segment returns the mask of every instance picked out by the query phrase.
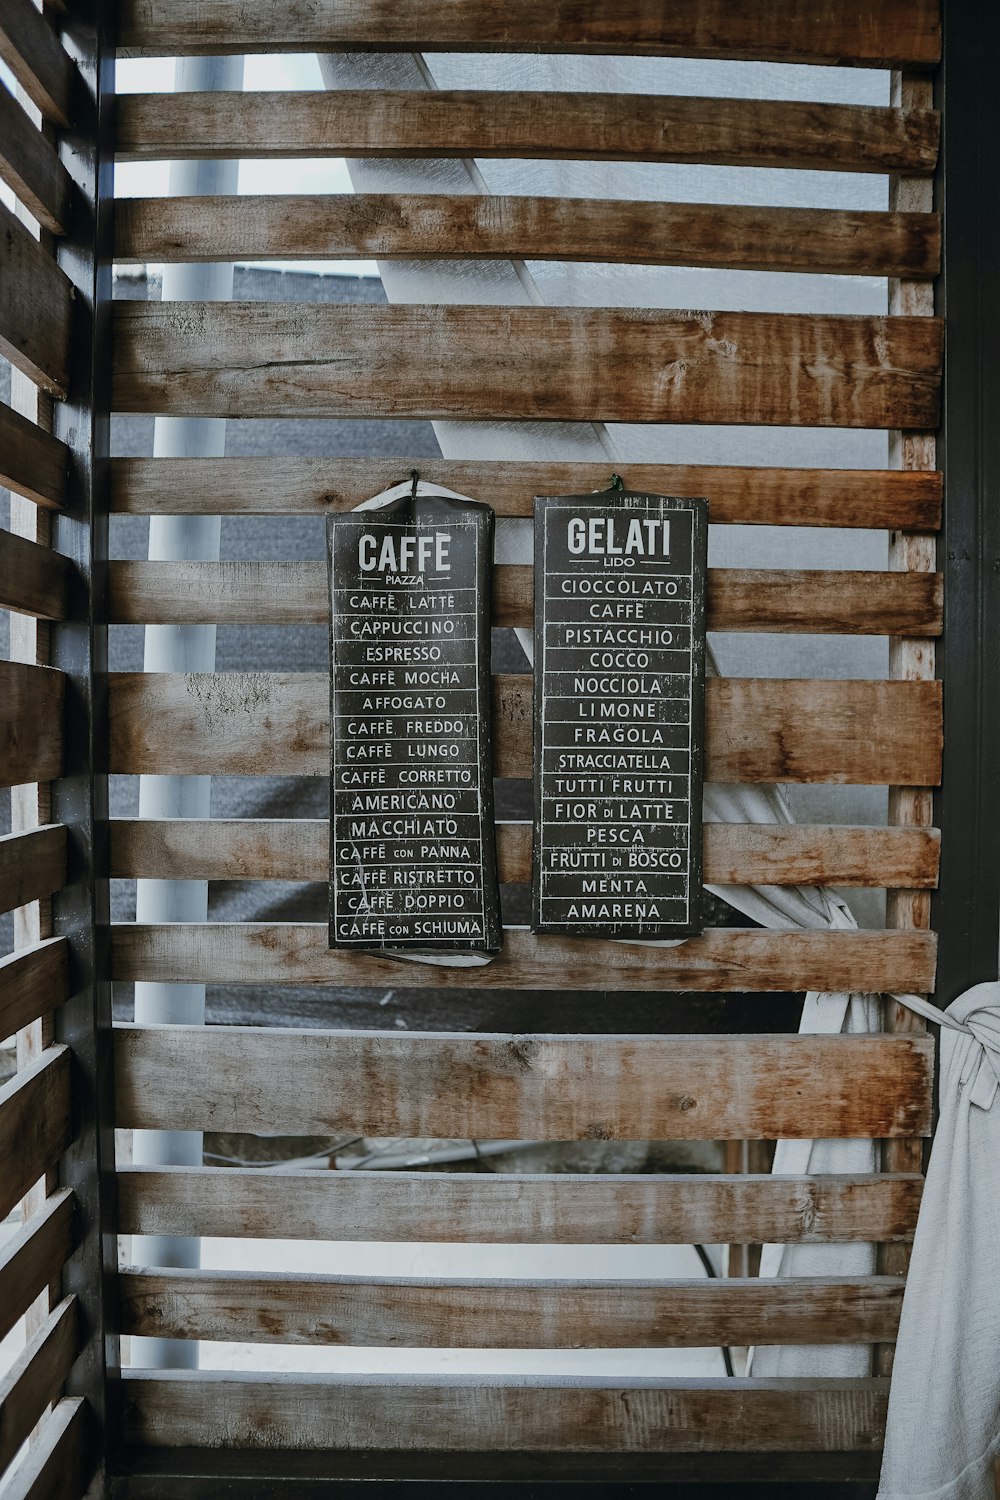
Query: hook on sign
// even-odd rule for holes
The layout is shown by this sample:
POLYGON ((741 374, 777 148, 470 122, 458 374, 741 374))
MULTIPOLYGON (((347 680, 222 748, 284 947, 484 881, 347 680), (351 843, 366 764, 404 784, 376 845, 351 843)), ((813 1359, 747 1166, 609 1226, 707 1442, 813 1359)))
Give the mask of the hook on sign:
POLYGON ((624 482, 621 476, 617 473, 611 473, 610 489, 620 492, 624 490, 624 482))
POLYGON ((419 480, 419 471, 415 469, 410 470, 411 488, 411 499, 415 502, 417 498, 417 491, 419 480))

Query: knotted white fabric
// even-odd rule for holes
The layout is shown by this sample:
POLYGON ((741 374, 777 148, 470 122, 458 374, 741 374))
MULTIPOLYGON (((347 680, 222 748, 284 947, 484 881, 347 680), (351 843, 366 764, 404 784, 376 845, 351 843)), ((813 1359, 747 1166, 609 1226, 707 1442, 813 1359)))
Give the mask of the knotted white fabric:
POLYGON ((891 1388, 879 1500, 993 1500, 992 1464, 1000 1457, 1000 1217, 1000 983, 984 983, 969 990, 935 1018, 941 1022, 940 1111, 906 1285, 891 1388))

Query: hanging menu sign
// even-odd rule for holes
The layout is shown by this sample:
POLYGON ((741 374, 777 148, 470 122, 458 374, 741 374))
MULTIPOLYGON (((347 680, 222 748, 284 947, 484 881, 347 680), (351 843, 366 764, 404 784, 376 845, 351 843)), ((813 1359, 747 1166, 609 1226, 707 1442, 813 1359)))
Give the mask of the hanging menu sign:
POLYGON ((331 821, 330 946, 336 948, 438 952, 497 952, 502 941, 496 869, 491 745, 490 600, 494 518, 488 506, 444 496, 408 493, 382 508, 333 516, 327 522, 331 591, 331 821))
POLYGON ((701 931, 701 823, 705 649, 704 602, 708 501, 608 491, 598 495, 540 498, 535 501, 535 839, 533 869, 533 930, 595 937, 682 938, 701 931))

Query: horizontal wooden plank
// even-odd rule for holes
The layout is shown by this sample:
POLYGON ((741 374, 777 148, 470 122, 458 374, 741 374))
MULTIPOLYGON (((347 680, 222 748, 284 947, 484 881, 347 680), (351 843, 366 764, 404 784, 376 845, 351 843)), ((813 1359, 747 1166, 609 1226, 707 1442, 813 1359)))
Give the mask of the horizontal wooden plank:
POLYGON ((0 1091, 0 1162, 5 1163, 0 1179, 0 1219, 6 1216, 28 1190, 59 1158, 71 1138, 70 1084, 70 1055, 67 1047, 60 1045, 46 1049, 35 1063, 14 1075, 0 1091))
MULTIPOLYGON (((426 479, 487 501, 500 516, 531 516, 533 495, 585 493, 609 485, 609 466, 590 463, 517 463, 396 457, 351 458, 293 457, 200 459, 120 458, 110 462, 110 508, 117 514, 320 514, 349 510, 418 469, 426 479)), ((628 488, 645 492, 710 497, 712 523, 817 526, 933 531, 941 527, 941 473, 903 470, 842 470, 733 467, 706 465, 621 465, 628 488)))
POLYGON ((607 200, 439 194, 312 194, 125 199, 116 204, 115 251, 117 259, 142 263, 315 258, 503 258, 685 266, 930 279, 940 270, 940 216, 935 214, 618 200, 609 214, 607 200))
POLYGON ((124 94, 118 99, 116 149, 119 159, 343 157, 597 159, 920 174, 933 172, 938 153, 939 117, 935 111, 789 101, 630 94, 550 93, 450 89, 424 92, 376 90, 229 93, 124 94))
POLYGON ((69 280, 53 258, 7 207, 0 203, 0 353, 49 394, 62 398, 67 394, 73 293, 69 280))
POLYGON ((12 72, 16 81, 46 118, 59 125, 68 126, 71 122, 75 70, 48 17, 44 16, 31 0, 6 0, 0 15, 0 57, 12 72))
POLYGON ((938 424, 942 324, 934 318, 573 308, 241 302, 171 303, 115 302, 112 405, 117 411, 201 416, 392 417, 764 424, 882 428, 930 428, 938 424))
POLYGON ((5 1500, 78 1500, 83 1491, 87 1476, 87 1403, 84 1397, 72 1397, 59 1400, 18 1469, 10 1478, 5 1493, 5 1500))
MULTIPOLYGON (((720 630, 935 636, 941 633, 943 591, 941 574, 892 572, 709 569, 707 600, 708 629, 720 630)), ((109 619, 111 623, 194 623, 327 624, 330 612, 328 576, 323 562, 180 562, 114 561, 109 564, 109 619)), ((500 626, 531 627, 533 620, 533 569, 501 565, 493 570, 493 623, 500 626)), ((0 550, 0 580, 4 555, 0 550)))
POLYGON ((0 720, 0 787, 54 779, 60 775, 63 767, 64 739, 63 721, 64 675, 59 671, 30 664, 0 661, 0 702, 4 710, 0 720))
MULTIPOLYGON (((704 826, 704 878, 712 884, 827 885, 924 889, 936 886, 941 838, 936 829, 814 825, 738 825, 709 823, 704 826)), ((327 820, 234 819, 230 820, 166 819, 113 819, 110 824, 111 876, 128 879, 284 880, 325 882, 329 877, 329 824, 327 820)), ((497 825, 498 868, 502 883, 527 883, 531 877, 531 824, 501 823, 497 825)))
MULTIPOLYGON (((706 716, 706 776, 713 781, 934 785, 940 777, 941 732, 940 683, 728 678, 708 681, 706 716)), ((320 673, 143 674, 122 672, 109 677, 110 771, 123 773, 327 776, 329 679, 320 673)), ((531 776, 531 677, 513 676, 494 678, 494 764, 496 775, 515 778, 531 776)))
POLYGON ((65 557, 28 539, 0 529, 0 607, 51 620, 66 618, 70 576, 70 565, 65 557))
POLYGON ((58 234, 65 232, 70 212, 71 181, 54 148, 34 125, 25 111, 6 88, 0 88, 0 177, 44 228, 58 234))
POLYGON ((44 1414, 46 1407, 56 1400, 75 1360, 77 1349, 77 1306, 75 1297, 68 1297, 49 1315, 7 1372, 0 1379, 0 1473, 8 1465, 44 1414))
POLYGON ((26 1027, 40 1017, 54 1010, 69 998, 68 942, 64 936, 44 940, 0 959, 0 1038, 5 1038, 26 1027))
POLYGON ((597 1233, 602 1244, 895 1242, 912 1240, 923 1184, 921 1175, 871 1176, 538 1175, 340 1171, 262 1172, 256 1169, 124 1167, 118 1173, 118 1229, 123 1234, 474 1243, 591 1244, 597 1233))
POLYGON ((62 825, 46 825, 27 832, 0 836, 0 912, 4 912, 50 895, 62 887, 66 879, 66 828, 62 825))
POLYGON ((123 54, 160 53, 175 55, 245 52, 388 50, 487 52, 552 52, 726 58, 886 67, 927 67, 940 57, 941 27, 938 0, 840 0, 805 9, 795 0, 744 0, 737 7, 714 0, 673 0, 668 10, 652 9, 636 0, 610 7, 598 0, 578 0, 554 9, 525 0, 511 0, 501 8, 484 7, 473 0, 351 0, 248 4, 233 0, 127 0, 119 9, 118 46, 123 54))
POLYGON ((123 924, 112 929, 113 978, 123 981, 384 987, 570 990, 624 992, 709 991, 713 992, 884 991, 928 992, 933 986, 936 938, 932 933, 910 931, 811 932, 711 929, 678 947, 657 949, 634 944, 535 935, 519 929, 506 929, 503 953, 482 968, 460 969, 418 964, 401 965, 394 960, 329 948, 326 924, 213 923, 205 924, 123 924))
POLYGON ((700 1451, 725 1444, 728 1450, 877 1450, 882 1440, 888 1382, 852 1380, 667 1380, 648 1376, 613 1385, 601 1377, 583 1376, 565 1380, 520 1375, 480 1377, 476 1382, 455 1378, 364 1376, 339 1377, 333 1389, 328 1376, 289 1377, 177 1371, 152 1375, 125 1374, 122 1391, 124 1442, 143 1445, 256 1447, 313 1449, 517 1451, 638 1452, 700 1451))
POLYGON ((377 1135, 488 1139, 704 1139, 919 1135, 930 1129, 933 1045, 927 1037, 758 1035, 605 1037, 290 1031, 266 1028, 121 1027, 115 1031, 117 1125, 124 1128, 201 1129, 258 1133, 377 1135))
POLYGON ((316 1346, 546 1349, 696 1347, 730 1345, 859 1343, 895 1340, 904 1283, 896 1277, 642 1281, 561 1281, 400 1279, 190 1270, 126 1269, 118 1277, 121 1332, 140 1336, 316 1346))
POLYGON ((13 1237, 0 1246, 0 1338, 4 1337, 44 1289, 57 1280, 73 1248, 74 1195, 71 1189, 62 1189, 46 1201, 43 1207, 22 1225, 13 1237))
POLYGON ((65 505, 69 454, 66 445, 0 402, 0 483, 47 508, 61 508, 65 505))

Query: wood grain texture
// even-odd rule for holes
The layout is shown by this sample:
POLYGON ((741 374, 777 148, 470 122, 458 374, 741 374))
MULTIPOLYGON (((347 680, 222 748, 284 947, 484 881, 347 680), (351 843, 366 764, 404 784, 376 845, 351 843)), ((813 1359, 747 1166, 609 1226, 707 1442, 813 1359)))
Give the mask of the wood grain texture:
MULTIPOLYGON (((590 463, 517 463, 397 457, 351 458, 293 457, 281 458, 112 459, 110 465, 110 508, 118 514, 323 514, 349 510, 418 469, 425 478, 488 502, 500 516, 531 516, 534 494, 574 494, 608 487, 609 466, 590 463)), ((629 489, 672 495, 709 497, 712 523, 820 526, 931 531, 940 527, 942 488, 941 474, 880 470, 791 469, 700 465, 637 465, 620 465, 629 489)))
POLYGON ((840 0, 804 10, 797 0, 742 0, 738 7, 721 0, 673 0, 668 10, 652 8, 636 0, 609 7, 600 0, 575 0, 552 7, 525 0, 512 0, 501 8, 484 7, 471 0, 403 0, 294 0, 280 4, 265 0, 249 6, 241 0, 124 0, 119 12, 118 45, 124 55, 347 50, 554 52, 728 58, 877 66, 929 66, 940 57, 941 25, 937 0, 840 0))
POLYGON ((66 558, 48 548, 4 530, 0 530, 0 607, 50 620, 60 620, 66 618, 70 576, 70 568, 66 558))
POLYGON ((0 703, 4 706, 0 719, 0 786, 52 780, 61 775, 63 763, 63 723, 64 675, 58 671, 25 663, 0 661, 0 703))
MULTIPOLYGON (((728 678, 708 681, 706 717, 706 777, 714 781, 936 785, 940 775, 941 733, 940 686, 934 683, 728 678)), ((328 680, 323 674, 293 673, 144 674, 123 672, 109 677, 110 771, 126 773, 326 776, 328 772, 328 680)), ((524 675, 494 678, 494 769, 499 777, 531 777, 531 678, 524 675)))
POLYGON ((120 1233, 163 1235, 478 1243, 591 1244, 598 1230, 602 1244, 716 1243, 725 1241, 814 1243, 912 1239, 923 1183, 921 1175, 780 1177, 676 1175, 669 1176, 476 1174, 391 1172, 261 1172, 255 1169, 169 1167, 154 1169, 127 1167, 117 1173, 120 1233))
POLYGON ((325 923, 210 923, 206 924, 124 924, 112 928, 112 966, 114 979, 180 983, 370 986, 401 989, 434 988, 656 992, 691 991, 918 991, 932 988, 936 940, 930 933, 888 935, 882 931, 814 932, 712 929, 676 948, 655 949, 632 944, 534 935, 519 929, 506 929, 504 951, 487 966, 471 969, 447 969, 328 949, 325 923))
POLYGON ((0 1339, 5 1336, 38 1296, 52 1283, 56 1282, 73 1248, 74 1195, 71 1189, 62 1189, 48 1199, 42 1210, 23 1223, 16 1233, 0 1247, 0 1339))
POLYGON ((87 1478, 88 1411, 85 1397, 70 1397, 58 1401, 18 1469, 8 1482, 4 1500, 79 1500, 87 1478))
POLYGON ((63 397, 67 394, 73 294, 69 280, 49 253, 4 205, 0 204, 0 353, 51 395, 63 397))
MULTIPOLYGON (((941 845, 937 829, 890 829, 862 826, 705 824, 704 829, 704 878, 714 884, 778 884, 930 888, 936 884, 941 845)), ((110 824, 111 876, 128 879, 168 879, 328 881, 329 875, 329 823, 325 820, 234 819, 230 820, 166 819, 113 819, 110 824)), ((504 883, 529 883, 531 876, 531 824, 501 823, 497 825, 499 876, 504 883)))
POLYGON ((116 411, 198 416, 393 417, 762 424, 883 428, 936 425, 938 418, 942 328, 938 320, 858 316, 572 308, 240 302, 176 303, 115 302, 112 405, 116 411))
POLYGON ((648 1377, 613 1386, 595 1376, 561 1381, 545 1377, 491 1376, 464 1383, 462 1377, 432 1381, 425 1377, 340 1377, 332 1388, 328 1376, 290 1377, 178 1372, 123 1376, 123 1426, 125 1443, 159 1446, 208 1446, 375 1450, 568 1451, 584 1453, 701 1451, 725 1445, 727 1450, 877 1451, 882 1441, 888 1382, 853 1380, 668 1380, 648 1377))
POLYGON ((5 912, 51 895, 66 882, 66 828, 61 825, 45 825, 24 833, 11 834, 0 837, 0 912, 5 912))
POLYGON ((62 508, 65 502, 69 452, 65 445, 31 421, 0 403, 0 483, 46 508, 62 508))
POLYGON ((48 1047, 33 1065, 18 1072, 0 1091, 0 1161, 5 1164, 0 1179, 0 1216, 5 1217, 40 1177, 55 1164, 71 1138, 70 1091, 70 1055, 67 1046, 48 1047))
POLYGON ((561 1281, 398 1279, 126 1268, 118 1277, 122 1333, 140 1336, 313 1346, 550 1349, 593 1348, 674 1348, 728 1345, 860 1343, 895 1339, 904 1285, 896 1277, 810 1278, 796 1282, 752 1279, 647 1281, 561 1281))
POLYGON ((56 234, 64 233, 68 223, 71 195, 71 181, 54 148, 43 136, 8 90, 4 87, 0 92, 0 177, 44 228, 56 234))
POLYGON ((30 0, 5 0, 0 15, 0 57, 12 72, 16 81, 47 120, 66 127, 71 123, 75 68, 59 40, 51 23, 30 0))
MULTIPOLYGON (((706 824, 704 828, 705 876, 714 884, 788 884, 931 888, 936 884, 940 844, 938 830, 854 826, 706 824)), ((111 822, 111 874, 120 878, 327 881, 329 872, 329 823, 325 820, 138 820, 116 819, 111 822)), ((501 882, 527 883, 531 873, 531 824, 497 824, 498 860, 501 882)))
POLYGON ((940 270, 940 216, 929 214, 616 200, 612 214, 605 199, 437 194, 313 194, 123 199, 116 205, 115 256, 124 261, 183 262, 286 258, 513 258, 931 278, 940 270))
POLYGON ((673 162, 865 172, 931 173, 937 161, 940 119, 935 111, 789 101, 610 94, 453 90, 418 92, 389 89, 301 92, 126 94, 118 98, 116 152, 119 159, 385 157, 574 159, 673 162))
POLYGON ((69 998, 68 942, 64 936, 44 940, 0 959, 0 1038, 7 1037, 29 1026, 32 1022, 55 1009, 69 998))
POLYGON ((285 1031, 272 1028, 119 1027, 114 1034, 119 1128, 202 1129, 258 1133, 391 1135, 472 1139, 701 1139, 910 1135, 929 1132, 933 1046, 927 1038, 864 1036, 612 1037, 285 1031))
MULTIPOLYGON (((942 583, 940 574, 892 572, 710 569, 707 576, 707 628, 716 631, 777 631, 928 636, 940 634, 942 621, 942 583)), ((117 561, 109 563, 109 619, 111 623, 197 623, 328 624, 330 608, 326 565, 321 562, 175 562, 117 561)), ((533 569, 501 565, 493 571, 493 623, 499 626, 531 627, 533 620, 533 569)), ((4 557, 0 549, 0 582, 4 557)))
POLYGON ((75 1297, 68 1297, 52 1312, 9 1369, 0 1379, 0 1473, 8 1465, 44 1414, 46 1407, 57 1399, 77 1354, 77 1306, 75 1297))

